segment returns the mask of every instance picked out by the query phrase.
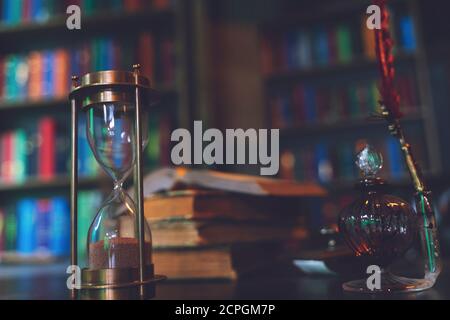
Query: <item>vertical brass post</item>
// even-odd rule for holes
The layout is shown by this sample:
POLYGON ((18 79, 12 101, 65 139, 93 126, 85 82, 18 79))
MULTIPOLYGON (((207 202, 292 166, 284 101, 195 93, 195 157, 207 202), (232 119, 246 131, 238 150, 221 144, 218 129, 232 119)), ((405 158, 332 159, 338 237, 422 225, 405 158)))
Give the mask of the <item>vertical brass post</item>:
MULTIPOLYGON (((135 86, 136 107, 135 105, 136 113, 135 117, 136 145, 136 164, 135 185, 137 204, 137 225, 139 240, 139 279, 142 284, 145 279, 145 231, 144 227, 145 225, 144 218, 143 185, 143 135, 142 131, 141 104, 139 83, 140 65, 137 64, 133 66, 136 88, 135 86)), ((145 294, 143 285, 141 285, 141 296, 143 297, 145 294)))
MULTIPOLYGON (((76 100, 73 96, 70 101, 71 105, 71 178, 70 185, 71 183, 70 192, 71 218, 71 266, 78 266, 78 206, 77 200, 78 188, 78 109, 76 104, 76 100)), ((78 83, 78 77, 74 76, 72 78, 72 87, 75 88, 78 83)), ((76 291, 78 289, 74 288, 71 291, 71 298, 75 300, 77 296, 76 291)))

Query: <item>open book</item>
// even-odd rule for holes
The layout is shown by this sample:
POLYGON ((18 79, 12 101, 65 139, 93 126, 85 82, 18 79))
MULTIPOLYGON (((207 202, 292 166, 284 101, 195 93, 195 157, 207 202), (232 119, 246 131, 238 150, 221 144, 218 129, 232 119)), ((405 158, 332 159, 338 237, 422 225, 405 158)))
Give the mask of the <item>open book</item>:
POLYGON ((293 181, 258 177, 247 175, 224 173, 215 171, 205 170, 192 170, 184 168, 166 168, 155 171, 144 178, 144 196, 147 197, 157 193, 181 189, 196 188, 215 190, 259 196, 299 197, 322 197, 326 195, 326 191, 321 187, 314 183, 298 183, 293 181))

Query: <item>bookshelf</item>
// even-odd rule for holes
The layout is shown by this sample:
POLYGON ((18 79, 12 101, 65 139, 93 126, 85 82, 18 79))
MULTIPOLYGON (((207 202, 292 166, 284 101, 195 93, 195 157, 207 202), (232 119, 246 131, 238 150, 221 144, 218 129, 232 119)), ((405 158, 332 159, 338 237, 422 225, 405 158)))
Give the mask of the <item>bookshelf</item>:
MULTIPOLYGON (((273 123, 276 118, 272 110, 273 99, 285 95, 291 99, 292 93, 299 85, 316 86, 320 96, 327 91, 346 91, 345 83, 357 88, 349 91, 365 92, 357 86, 370 81, 372 88, 380 78, 375 57, 367 54, 376 52, 368 46, 362 31, 363 15, 370 1, 337 0, 309 1, 302 0, 262 1, 245 1, 249 6, 238 0, 206 1, 203 18, 199 23, 206 32, 199 47, 215 58, 200 65, 203 81, 209 84, 210 91, 198 93, 214 111, 207 114, 211 120, 211 127, 224 128, 280 128, 280 177, 299 180, 316 180, 327 188, 331 195, 317 210, 324 225, 335 223, 337 214, 354 192, 354 182, 359 177, 352 162, 357 149, 367 140, 385 155, 385 167, 383 175, 398 194, 406 198, 411 196, 410 180, 402 166, 392 167, 391 163, 402 163, 401 156, 392 152, 395 148, 384 122, 373 122, 367 119, 375 111, 376 97, 369 103, 353 103, 357 106, 364 105, 364 109, 352 108, 361 112, 345 114, 337 112, 331 117, 294 120, 299 116, 292 111, 285 116, 285 123, 273 123), (267 53, 264 48, 274 49, 281 48, 279 55, 289 56, 282 36, 300 31, 314 35, 317 30, 334 31, 340 26, 347 26, 353 39, 351 56, 340 60, 336 59, 331 63, 315 63, 313 56, 309 62, 300 64, 294 59, 283 64, 278 57, 273 58, 279 66, 267 68, 267 53), (302 168, 302 157, 311 158, 307 169, 302 168), (337 154, 334 149, 346 149, 345 156, 337 154), (275 34, 275 41, 269 44, 263 42, 275 34), (322 157, 322 165, 318 165, 315 156, 322 157), (319 176, 319 166, 323 169, 325 178, 319 176), (344 159, 336 166, 336 158, 344 159), (255 66, 255 57, 261 61, 255 66), (307 175, 304 171, 315 172, 307 175)), ((405 116, 402 122, 420 163, 424 167, 426 180, 437 195, 450 185, 448 178, 449 171, 444 164, 450 160, 448 149, 445 144, 445 137, 450 138, 448 126, 449 84, 450 72, 447 41, 448 27, 444 13, 437 9, 444 6, 443 0, 389 0, 393 10, 394 35, 397 46, 395 51, 398 88, 403 101, 402 106, 405 116), (414 27, 415 46, 406 45, 400 27, 402 23, 414 27), (441 77, 434 80, 432 89, 429 84, 430 70, 434 69, 441 77), (437 37, 439 41, 429 42, 437 37)), ((222 169, 257 174, 257 168, 250 166, 237 166, 232 169, 228 167, 222 169)), ((351 103, 343 103, 349 111, 351 103)))
MULTIPOLYGON (((191 31, 187 27, 188 6, 182 1, 155 1, 159 7, 151 7, 147 1, 144 8, 130 8, 132 1, 125 0, 121 2, 124 7, 110 11, 98 9, 82 16, 82 29, 78 31, 69 31, 66 27, 66 17, 62 2, 52 0, 48 2, 62 7, 55 11, 44 21, 17 21, 12 24, 3 23, 4 16, 0 16, 0 42, 9 44, 0 48, 0 72, 3 78, 5 62, 12 57, 18 56, 28 64, 29 54, 38 52, 43 55, 51 50, 65 50, 70 57, 81 46, 89 47, 90 55, 97 54, 96 63, 89 55, 89 65, 86 72, 111 68, 130 69, 132 64, 137 62, 144 64, 150 61, 150 65, 144 70, 151 72, 153 86, 160 92, 160 103, 153 114, 151 120, 150 143, 160 145, 146 150, 146 171, 151 170, 158 166, 168 164, 168 159, 163 153, 168 149, 166 137, 173 126, 186 126, 190 121, 191 108, 189 97, 191 83, 184 80, 188 77, 190 64, 185 61, 191 31), (100 46, 93 41, 103 40, 122 48, 130 48, 128 59, 123 59, 124 50, 111 53, 106 49, 99 53, 94 52, 100 46), (105 60, 119 60, 117 64, 106 66, 105 60), (147 40, 145 49, 140 44, 147 40), (109 56, 117 53, 117 58, 109 56)), ((0 179, 0 220, 8 222, 8 225, 18 225, 24 213, 19 211, 18 206, 50 204, 66 205, 60 202, 62 196, 68 199, 70 184, 68 173, 55 172, 49 177, 42 178, 35 174, 19 179, 0 179)), ((64 89, 64 94, 55 94, 54 90, 48 94, 30 98, 28 90, 30 86, 27 82, 27 93, 12 97, 5 95, 4 81, 0 81, 0 135, 27 128, 31 123, 52 117, 60 128, 65 128, 65 134, 69 133, 70 114, 67 97, 69 86, 64 89)), ((80 177, 81 198, 80 212, 93 216, 96 210, 88 209, 98 207, 104 185, 111 185, 111 180, 102 174, 85 174, 80 177)), ((21 231, 7 230, 2 226, 0 233, 0 250, 2 257, 14 257, 0 260, 18 263, 34 261, 54 261, 55 259, 42 259, 42 254, 34 255, 14 248, 15 242, 5 237, 24 237, 13 233, 21 231)), ((81 75, 86 71, 78 69, 79 61, 69 60, 70 66, 64 77, 69 85, 71 73, 81 75)), ((35 228, 43 228, 37 220, 35 228)), ((58 252, 59 255, 67 256, 68 252, 58 252)), ((0 7, 8 0, 0 0, 0 7)), ((57 82, 56 75, 52 75, 53 82, 57 82)), ((85 5, 92 0, 82 0, 85 5)), ((52 84, 52 89, 56 89, 56 84, 52 84)), ((65 207, 63 214, 68 214, 65 207)), ((88 161, 87 166, 93 163, 88 161)), ((30 72, 32 67, 28 65, 30 72)))
MULTIPOLYGON (((326 10, 315 10, 314 4, 310 7, 300 4, 291 17, 280 19, 270 18, 260 24, 260 38, 262 49, 262 62, 263 82, 266 105, 266 125, 282 129, 281 133, 284 141, 283 148, 294 150, 294 157, 305 145, 317 143, 321 138, 337 142, 340 134, 343 140, 348 140, 353 135, 357 141, 364 137, 370 142, 373 136, 388 136, 384 123, 374 123, 367 120, 371 112, 376 112, 376 105, 357 110, 365 101, 354 97, 365 93, 358 83, 365 81, 378 81, 376 57, 369 55, 374 49, 369 47, 372 40, 363 30, 362 26, 364 9, 369 2, 353 1, 327 1, 326 10), (331 100, 318 102, 332 90, 346 91, 347 115, 336 119, 327 119, 333 117, 333 108, 331 100), (314 104, 309 106, 312 102, 305 100, 298 102, 295 89, 297 85, 313 88, 315 92, 314 104), (305 118, 298 121, 292 119, 299 116, 295 113, 302 112, 305 118), (328 108, 321 112, 324 103, 328 108), (308 108, 316 109, 313 113, 308 108), (321 55, 326 57, 320 61, 321 55), (299 111, 298 108, 307 108, 299 111), (274 118, 279 120, 274 123, 274 118), (348 82, 349 88, 345 88, 348 82)), ((393 32, 397 45, 395 52, 398 78, 403 77, 412 85, 404 91, 399 82, 399 90, 404 102, 412 91, 418 96, 412 100, 413 104, 401 106, 406 116, 403 122, 408 132, 418 136, 415 144, 426 143, 426 148, 419 157, 425 165, 425 171, 432 176, 440 174, 442 168, 440 150, 436 143, 437 135, 434 124, 435 116, 427 82, 427 68, 425 51, 423 47, 417 1, 390 1, 393 14, 393 32)), ((330 188, 347 184, 346 180, 358 178, 354 172, 342 182, 339 177, 326 182, 330 188)), ((403 175, 399 173, 394 174, 394 178, 388 172, 385 177, 395 179, 403 175)), ((291 1, 285 1, 285 9, 294 6, 291 1)), ((299 174, 294 172, 287 175, 293 178, 299 174)), ((342 115, 342 106, 338 106, 338 114, 342 115)), ((320 162, 320 155, 315 154, 316 160, 320 162)), ((321 166, 317 162, 309 167, 321 166)), ((348 152, 348 157, 352 157, 354 152, 348 152)), ((303 92, 303 99, 307 99, 307 94, 303 92)), ((387 159, 386 150, 381 149, 387 159)), ((300 169, 292 167, 291 171, 300 169)), ((333 166, 334 171, 339 170, 333 166)))
MULTIPOLYGON (((34 191, 38 190, 49 189, 63 189, 67 191, 70 186, 70 179, 65 175, 63 176, 58 176, 47 181, 37 178, 28 178, 25 182, 21 183, 4 183, 0 184, 0 190, 3 194, 10 193, 34 191)), ((96 177, 81 178, 79 183, 79 187, 84 189, 95 188, 101 183, 107 183, 111 184, 111 181, 107 177, 102 176, 96 177)))

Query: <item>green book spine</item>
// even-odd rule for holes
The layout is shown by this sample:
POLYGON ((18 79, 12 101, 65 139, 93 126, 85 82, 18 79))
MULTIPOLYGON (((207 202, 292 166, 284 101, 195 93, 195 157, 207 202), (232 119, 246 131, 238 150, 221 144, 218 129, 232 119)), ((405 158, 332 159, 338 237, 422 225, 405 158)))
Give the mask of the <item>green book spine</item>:
POLYGON ((92 15, 95 11, 95 5, 94 0, 83 0, 82 5, 82 11, 83 11, 85 15, 92 15))
POLYGON ((339 26, 337 29, 337 39, 338 57, 338 61, 341 63, 347 63, 351 61, 353 57, 352 52, 351 34, 349 28, 345 26, 339 26))
POLYGON ((0 252, 3 252, 5 249, 5 218, 6 218, 4 210, 0 208, 0 252))
POLYGON ((16 248, 17 223, 15 213, 12 207, 6 212, 5 225, 5 250, 8 251, 14 251, 16 248))
POLYGON ((380 103, 379 102, 381 98, 380 95, 377 84, 376 82, 373 82, 371 86, 371 90, 373 99, 373 112, 377 113, 381 113, 380 103))
POLYGON ((26 179, 26 174, 27 152, 27 142, 26 133, 24 129, 19 129, 15 134, 15 140, 14 138, 15 146, 15 155, 14 159, 15 167, 14 173, 16 182, 24 182, 26 179))
POLYGON ((149 162, 149 165, 152 167, 159 165, 160 155, 160 137, 159 120, 156 116, 152 116, 150 120, 149 121, 150 126, 149 127, 149 141, 147 149, 147 154, 149 162))
POLYGON ((123 1, 121 0, 112 0, 112 4, 110 5, 111 9, 111 11, 118 12, 122 11, 123 9, 123 1))
POLYGON ((10 1, 12 17, 12 19, 11 19, 14 24, 18 24, 21 22, 22 18, 22 12, 23 4, 23 0, 12 0, 14 1, 10 1))
POLYGON ((132 39, 126 39, 122 42, 124 43, 121 43, 122 47, 123 66, 128 66, 133 65, 134 56, 133 49, 137 47, 136 43, 134 43, 132 39))
POLYGON ((98 46, 99 54, 98 69, 101 70, 106 70, 106 66, 107 56, 109 54, 107 46, 107 40, 104 38, 100 38, 98 46))
POLYGON ((91 69, 94 71, 100 71, 97 69, 98 63, 98 57, 99 53, 98 48, 98 41, 97 39, 93 39, 91 43, 91 69))

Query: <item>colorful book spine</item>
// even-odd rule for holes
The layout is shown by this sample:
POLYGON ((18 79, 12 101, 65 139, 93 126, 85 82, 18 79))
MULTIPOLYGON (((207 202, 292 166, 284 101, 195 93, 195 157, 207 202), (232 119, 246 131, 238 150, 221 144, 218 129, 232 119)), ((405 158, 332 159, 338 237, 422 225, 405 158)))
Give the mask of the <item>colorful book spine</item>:
POLYGON ((169 38, 160 39, 156 42, 151 33, 144 32, 135 39, 126 39, 119 41, 109 37, 93 39, 90 43, 85 43, 71 50, 63 49, 47 50, 39 52, 33 51, 26 55, 11 55, 0 57, 0 66, 2 70, 0 82, 0 99, 9 101, 30 100, 62 99, 67 96, 70 86, 70 74, 81 75, 94 71, 128 68, 138 60, 142 65, 144 74, 149 75, 153 83, 169 86, 174 85, 176 78, 176 56, 174 40, 169 38))
POLYGON ((41 141, 39 149, 38 160, 38 173, 40 178, 44 180, 49 180, 54 178, 56 170, 55 157, 54 157, 56 148, 55 147, 55 141, 56 127, 55 120, 51 118, 43 118, 39 123, 38 131, 41 141))
POLYGON ((353 51, 352 44, 353 42, 351 36, 350 28, 346 26, 342 25, 337 27, 336 32, 337 50, 337 54, 338 58, 337 59, 338 63, 350 63, 353 59, 353 51))
POLYGON ((401 41, 402 49, 408 52, 413 52, 416 50, 417 44, 415 34, 415 30, 412 16, 404 16, 400 18, 401 41))
POLYGON ((15 182, 22 183, 26 180, 27 162, 27 139, 26 132, 24 129, 20 129, 15 132, 14 137, 15 152, 14 159, 13 171, 14 177, 13 179, 15 182))
POLYGON ((37 245, 37 240, 35 224, 36 224, 37 218, 36 206, 34 200, 30 199, 24 199, 19 201, 17 207, 17 252, 27 255, 33 254, 35 252, 37 245))
POLYGON ((34 226, 36 237, 36 246, 33 251, 37 253, 49 254, 50 242, 51 237, 52 237, 50 225, 51 225, 51 203, 49 199, 40 199, 35 201, 36 211, 36 221, 34 226))
POLYGON ((69 205, 67 199, 62 197, 58 197, 51 200, 50 217, 50 237, 49 250, 53 256, 67 256, 70 252, 70 210, 69 205))

